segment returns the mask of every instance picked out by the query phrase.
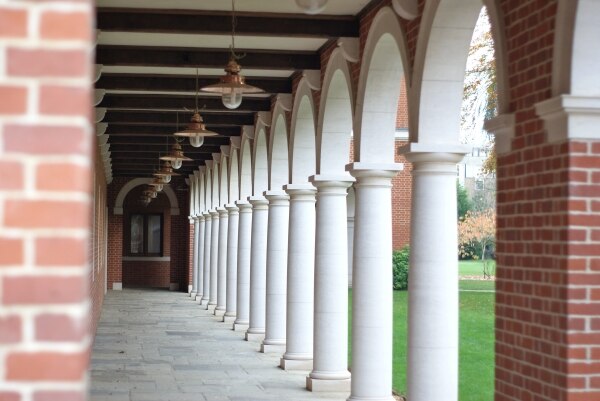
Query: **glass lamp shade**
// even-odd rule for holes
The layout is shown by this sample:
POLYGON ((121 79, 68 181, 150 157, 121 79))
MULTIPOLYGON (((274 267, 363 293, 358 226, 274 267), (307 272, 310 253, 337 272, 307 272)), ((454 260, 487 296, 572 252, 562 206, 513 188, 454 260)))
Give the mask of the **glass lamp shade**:
POLYGON ((199 135, 195 136, 190 136, 189 139, 191 146, 195 147, 197 148, 202 146, 204 142, 204 137, 199 135))
POLYGON ((224 88, 222 95, 222 102, 225 107, 229 109, 237 109, 241 105, 243 98, 243 93, 241 89, 237 88, 224 88))
POLYGON ((161 178, 162 182, 166 184, 170 182, 171 180, 171 176, 169 175, 167 176, 162 176, 161 178))
POLYGON ((159 177, 155 177, 150 183, 149 185, 153 186, 155 190, 155 191, 159 192, 163 190, 164 184, 160 178, 159 177))
POLYGON ((304 13, 309 14, 317 14, 323 11, 326 5, 327 0, 295 0, 297 5, 302 9, 304 13))
POLYGON ((225 69, 226 74, 220 78, 219 82, 215 84, 207 86, 201 89, 204 92, 221 94, 223 105, 229 109, 235 109, 240 106, 244 94, 257 93, 265 92, 262 89, 246 84, 244 76, 240 75, 241 67, 234 58, 231 58, 228 63, 225 69))
POLYGON ((173 169, 177 169, 181 168, 183 160, 181 159, 173 159, 175 160, 171 160, 171 165, 173 169))
POLYGON ((182 148, 179 143, 175 143, 172 148, 169 154, 160 157, 160 160, 169 161, 173 169, 179 169, 182 165, 182 161, 189 161, 193 160, 185 156, 184 156, 182 148))

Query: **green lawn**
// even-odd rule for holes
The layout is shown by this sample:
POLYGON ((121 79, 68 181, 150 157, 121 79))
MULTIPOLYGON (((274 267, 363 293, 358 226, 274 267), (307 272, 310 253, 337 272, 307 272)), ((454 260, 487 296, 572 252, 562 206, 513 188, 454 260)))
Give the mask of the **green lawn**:
MULTIPOLYGON (((494 292, 460 292, 460 357, 459 380, 459 397, 461 401, 485 401, 493 399, 494 367, 494 292)), ((407 326, 407 291, 394 291, 394 325, 393 386, 395 390, 401 394, 406 394, 406 370, 407 326)), ((350 307, 353 292, 349 289, 350 307)), ((494 284, 489 281, 485 284, 494 284)))
MULTIPOLYGON (((482 261, 470 260, 468 261, 459 261, 459 275, 462 276, 468 275, 469 276, 483 276, 483 272, 482 261)), ((488 261, 495 266, 495 261, 488 261)))

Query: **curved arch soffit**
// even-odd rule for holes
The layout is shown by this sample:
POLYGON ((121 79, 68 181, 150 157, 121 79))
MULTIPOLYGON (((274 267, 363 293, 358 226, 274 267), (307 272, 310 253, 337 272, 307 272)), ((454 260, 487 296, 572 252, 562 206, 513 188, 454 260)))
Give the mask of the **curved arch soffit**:
MULTIPOLYGON (((126 183, 121 189, 116 197, 115 206, 113 210, 113 214, 118 215, 123 215, 123 204, 126 197, 132 189, 138 186, 143 185, 149 184, 152 180, 149 178, 134 178, 126 183)), ((170 211, 170 215, 179 215, 180 211, 176 195, 171 187, 165 184, 163 191, 167 197, 171 206, 170 211)))
POLYGON ((273 122, 270 131, 268 150, 269 174, 269 190, 282 190, 282 186, 287 184, 289 175, 288 168, 288 135, 286 114, 284 109, 276 106, 273 115, 273 122))
POLYGON ((252 170, 253 195, 260 196, 268 189, 268 166, 267 133, 264 125, 258 125, 255 134, 254 140, 252 170))
POLYGON ((229 201, 229 157, 225 156, 222 156, 221 162, 219 166, 219 194, 220 204, 223 208, 229 201))
POLYGON ((555 39, 554 47, 556 54, 553 60, 553 96, 565 94, 580 96, 600 96, 600 76, 597 71, 600 63, 600 52, 597 45, 593 45, 600 36, 600 25, 597 18, 600 14, 600 3, 596 0, 559 0, 558 6, 555 39))
POLYGON ((213 168, 211 172, 212 178, 211 176, 212 190, 212 200, 213 210, 220 206, 220 162, 213 163, 213 168))
POLYGON ((336 174, 344 173, 349 156, 350 141, 353 121, 354 99, 351 82, 352 82, 348 63, 340 48, 335 48, 331 54, 326 69, 322 87, 317 128, 317 140, 316 144, 317 156, 316 166, 317 174, 331 173, 336 174))
POLYGON ((409 87, 408 78, 411 74, 405 74, 404 67, 408 65, 406 37, 400 25, 395 12, 390 7, 384 7, 375 16, 368 34, 363 54, 357 93, 354 127, 355 160, 362 162, 379 162, 394 163, 395 124, 398 111, 397 105, 400 94, 402 76, 407 77, 406 86, 409 87))
POLYGON ((252 151, 253 147, 252 140, 243 134, 240 146, 240 161, 239 170, 240 174, 239 189, 240 200, 246 200, 247 197, 252 195, 252 175, 253 171, 252 164, 252 151))
POLYGON ((229 186, 229 202, 232 203, 236 201, 240 198, 239 191, 240 188, 239 183, 239 155, 240 153, 237 148, 231 148, 231 154, 229 160, 229 166, 228 170, 229 174, 229 178, 228 182, 229 186))
POLYGON ((309 85, 306 78, 302 78, 297 87, 293 105, 290 129, 289 154, 290 183, 304 183, 308 181, 308 177, 316 173, 316 134, 315 103, 312 90, 309 85))
MULTIPOLYGON (((421 22, 413 73, 413 77, 409 100, 412 105, 409 110, 410 132, 412 142, 443 142, 457 143, 460 130, 460 110, 462 102, 466 64, 474 28, 482 8, 481 0, 433 0, 426 3, 421 22), (440 134, 449 135, 444 138, 440 134)), ((499 114, 508 111, 509 100, 507 88, 506 51, 503 25, 500 11, 493 0, 484 0, 483 5, 487 6, 491 23, 497 63, 499 114)))

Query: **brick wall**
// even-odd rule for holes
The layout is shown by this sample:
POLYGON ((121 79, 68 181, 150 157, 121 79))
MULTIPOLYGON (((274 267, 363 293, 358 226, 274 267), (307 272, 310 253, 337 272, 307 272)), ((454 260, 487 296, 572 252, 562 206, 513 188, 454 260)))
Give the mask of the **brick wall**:
POLYGON ((0 4, 0 399, 8 401, 31 400, 85 400, 87 389, 86 370, 91 339, 89 291, 89 247, 92 185, 91 181, 93 134, 89 117, 91 113, 92 27, 92 1, 19 2, 2 0, 0 4))

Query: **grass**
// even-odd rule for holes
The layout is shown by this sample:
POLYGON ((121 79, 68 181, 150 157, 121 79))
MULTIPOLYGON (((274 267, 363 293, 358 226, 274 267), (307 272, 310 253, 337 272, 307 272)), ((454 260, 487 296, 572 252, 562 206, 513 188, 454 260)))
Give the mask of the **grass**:
MULTIPOLYGON (((460 292, 460 316, 459 397, 460 401, 484 401, 493 399, 494 377, 494 292, 460 292)), ((404 291, 394 291, 394 328, 393 347, 394 351, 393 360, 393 387, 399 394, 406 394, 406 372, 407 364, 406 360, 407 340, 407 303, 408 293, 404 291)), ((349 289, 349 299, 351 308, 352 291, 349 289)), ((483 282, 489 287, 492 282, 483 282)))
MULTIPOLYGON (((467 261, 459 261, 459 276, 483 276, 483 262, 479 260, 469 260, 467 261)), ((495 261, 491 260, 493 261, 489 261, 495 268, 495 261)))

